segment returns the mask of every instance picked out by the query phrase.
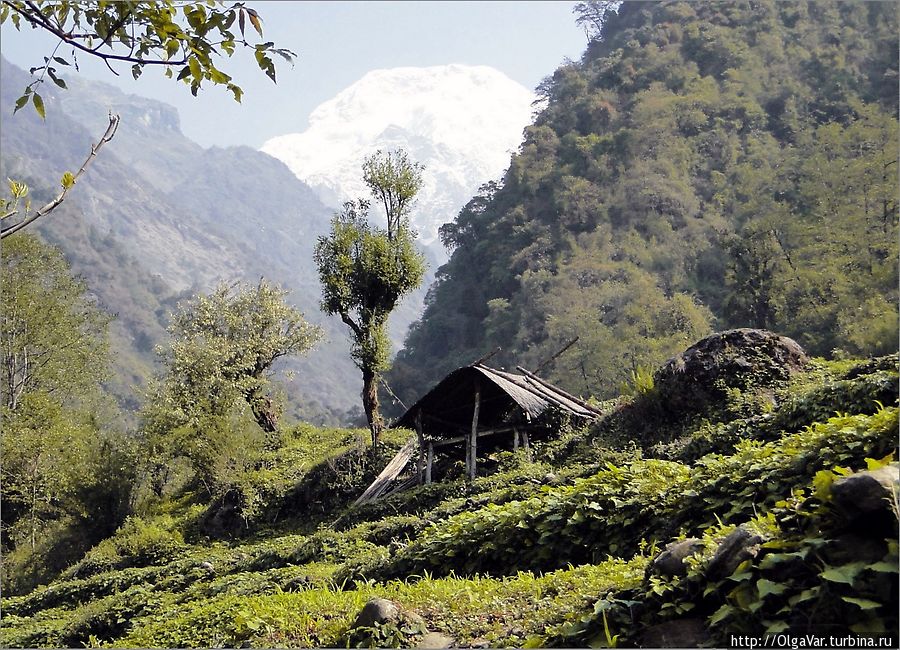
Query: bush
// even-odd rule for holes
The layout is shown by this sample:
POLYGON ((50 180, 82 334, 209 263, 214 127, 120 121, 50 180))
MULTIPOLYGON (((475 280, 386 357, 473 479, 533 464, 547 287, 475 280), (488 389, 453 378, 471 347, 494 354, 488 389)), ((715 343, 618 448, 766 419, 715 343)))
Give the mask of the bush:
POLYGON ((65 574, 69 576, 82 578, 114 569, 164 564, 173 560, 186 548, 182 537, 179 532, 166 529, 156 521, 148 522, 139 517, 129 517, 114 536, 103 541, 87 553, 84 558, 65 574))

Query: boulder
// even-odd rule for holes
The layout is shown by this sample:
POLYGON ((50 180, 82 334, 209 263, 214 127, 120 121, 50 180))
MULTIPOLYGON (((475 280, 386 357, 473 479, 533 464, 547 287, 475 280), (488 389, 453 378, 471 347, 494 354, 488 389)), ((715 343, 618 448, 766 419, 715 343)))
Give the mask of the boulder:
POLYGON ((396 622, 400 619, 401 611, 400 607, 391 601, 387 599, 375 597, 369 600, 360 612, 353 625, 353 628, 368 627, 374 627, 375 623, 381 625, 392 622, 396 622))
POLYGON ((900 481, 900 466, 893 464, 876 469, 858 472, 835 480, 831 487, 831 492, 835 502, 847 512, 861 514, 875 513, 890 508, 895 496, 895 492, 900 481))
POLYGON ((764 541, 762 537, 742 527, 738 527, 722 541, 706 568, 706 575, 711 580, 719 580, 731 575, 741 563, 748 559, 755 557, 759 553, 760 544, 764 541))
POLYGON ((649 572, 665 576, 681 576, 686 575, 688 568, 685 562, 686 558, 703 550, 704 546, 702 540, 695 538, 690 538, 668 544, 663 551, 654 558, 649 567, 649 572))
POLYGON ((654 375, 654 387, 667 410, 677 413, 698 412, 705 404, 721 401, 727 388, 736 388, 741 390, 767 388, 775 386, 803 368, 808 360, 802 348, 793 340, 765 330, 742 328, 712 334, 666 362, 654 375))

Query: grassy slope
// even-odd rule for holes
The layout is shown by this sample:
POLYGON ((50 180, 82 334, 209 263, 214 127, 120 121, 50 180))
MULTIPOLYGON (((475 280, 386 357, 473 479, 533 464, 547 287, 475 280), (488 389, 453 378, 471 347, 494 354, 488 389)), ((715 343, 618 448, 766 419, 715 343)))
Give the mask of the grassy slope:
MULTIPOLYGON (((542 463, 528 463, 519 455, 504 454, 498 472, 467 485, 458 479, 420 488, 361 508, 344 508, 375 471, 360 452, 359 432, 298 427, 269 469, 246 479, 251 536, 228 542, 205 541, 196 531, 204 506, 192 504, 191 495, 159 504, 156 512, 129 523, 51 585, 3 602, 2 641, 4 646, 78 646, 98 643, 134 647, 210 646, 309 647, 353 644, 416 645, 420 630, 387 628, 351 639, 349 628, 362 605, 372 596, 388 597, 424 617, 428 629, 447 633, 463 645, 484 640, 492 646, 571 645, 636 642, 650 626, 690 616, 707 625, 712 642, 733 631, 802 630, 786 611, 810 611, 806 629, 816 629, 816 616, 842 621, 847 629, 873 633, 896 624, 897 592, 882 584, 896 562, 896 538, 876 552, 884 555, 864 565, 829 551, 843 531, 821 485, 833 467, 866 468, 865 458, 881 458, 893 452, 897 444, 896 357, 854 370, 849 364, 820 366, 777 394, 777 409, 740 396, 724 410, 726 423, 697 422, 646 448, 610 449, 610 442, 628 438, 611 416, 588 432, 571 432, 542 450, 542 463), (701 569, 720 541, 739 524, 750 525, 770 539, 759 561, 716 583, 705 579, 701 569), (645 567, 660 546, 683 535, 701 536, 707 550, 680 581, 645 577, 645 567), (780 579, 767 570, 792 555, 804 555, 802 569, 780 579)), ((402 433, 387 445, 400 445, 402 433)))

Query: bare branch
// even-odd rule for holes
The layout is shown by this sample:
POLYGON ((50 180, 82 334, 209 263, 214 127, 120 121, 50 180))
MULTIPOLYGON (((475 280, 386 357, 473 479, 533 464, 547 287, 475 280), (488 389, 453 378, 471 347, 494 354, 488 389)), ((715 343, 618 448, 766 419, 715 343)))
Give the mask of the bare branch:
POLYGON ((63 187, 62 191, 51 201, 21 222, 3 230, 0 234, 0 239, 5 238, 24 228, 58 207, 65 199, 69 191, 83 174, 104 145, 113 139, 119 124, 120 117, 116 114, 109 113, 109 123, 105 132, 96 145, 92 145, 90 153, 74 176, 71 184, 63 187))

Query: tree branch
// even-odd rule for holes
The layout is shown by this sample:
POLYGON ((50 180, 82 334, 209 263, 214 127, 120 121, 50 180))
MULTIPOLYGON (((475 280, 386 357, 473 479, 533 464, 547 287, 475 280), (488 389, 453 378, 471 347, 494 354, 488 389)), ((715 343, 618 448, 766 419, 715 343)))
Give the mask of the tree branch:
MULTIPOLYGON (((77 41, 82 36, 68 33, 58 28, 44 18, 37 7, 31 2, 25 3, 30 6, 28 11, 9 2, 3 1, 13 10, 20 14, 34 27, 46 30, 73 47, 105 61, 109 68, 109 60, 122 61, 144 65, 184 65, 187 61, 186 56, 179 60, 147 59, 138 58, 131 55, 119 55, 100 52, 97 48, 91 48, 77 41)), ((101 43, 98 48, 105 43, 101 43)))
POLYGON ((61 192, 51 201, 21 222, 3 230, 0 234, 0 239, 5 238, 24 228, 43 216, 49 213, 61 204, 65 199, 69 191, 83 174, 103 146, 114 138, 120 118, 117 114, 109 113, 109 123, 105 132, 96 145, 92 145, 90 153, 82 164, 78 172, 74 175, 72 184, 67 187, 64 186, 61 192))
POLYGON ((351 328, 351 329, 357 337, 361 337, 363 333, 362 329, 347 313, 342 311, 340 314, 342 321, 351 328))

